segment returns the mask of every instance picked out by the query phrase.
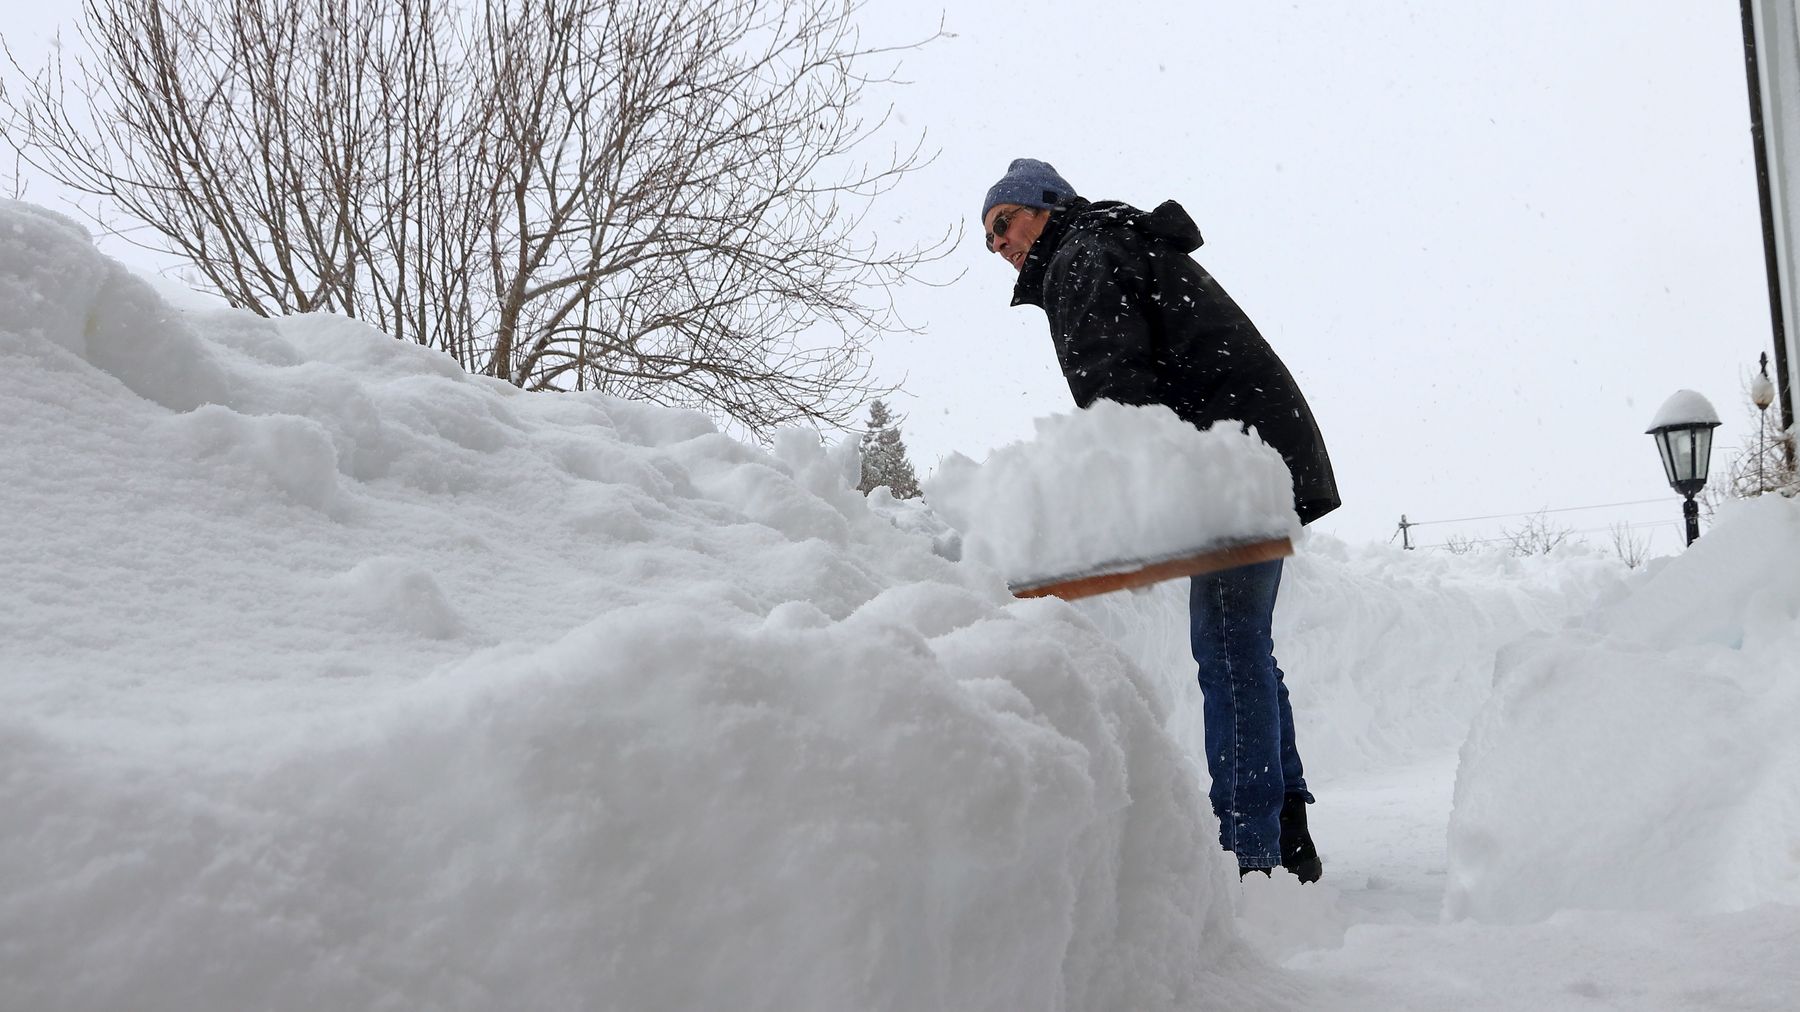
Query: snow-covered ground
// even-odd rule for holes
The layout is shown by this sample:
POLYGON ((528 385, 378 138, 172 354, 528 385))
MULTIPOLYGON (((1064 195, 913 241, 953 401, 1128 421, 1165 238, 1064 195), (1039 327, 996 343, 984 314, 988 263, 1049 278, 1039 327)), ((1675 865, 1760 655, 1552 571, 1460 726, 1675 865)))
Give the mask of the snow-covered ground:
POLYGON ((1795 794, 1800 510, 1773 499, 1735 513, 1688 555, 1633 574, 1598 556, 1454 558, 1305 538, 1286 572, 1276 640, 1296 702, 1326 880, 1238 880, 1210 825, 1180 587, 1067 604, 1013 601, 999 572, 955 557, 956 537, 914 506, 855 495, 852 451, 788 432, 767 452, 728 439, 700 417, 589 395, 527 395, 340 318, 178 313, 48 211, 0 203, 0 761, 0 1009, 596 1008, 601 1009, 1793 1008, 1800 993, 1800 807, 1795 794))

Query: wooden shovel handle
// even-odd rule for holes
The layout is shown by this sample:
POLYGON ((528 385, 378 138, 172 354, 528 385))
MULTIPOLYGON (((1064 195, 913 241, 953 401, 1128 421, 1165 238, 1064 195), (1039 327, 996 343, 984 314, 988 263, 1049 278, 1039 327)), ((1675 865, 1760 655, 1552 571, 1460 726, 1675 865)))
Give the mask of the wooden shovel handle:
POLYGON ((1073 600, 1109 592, 1145 586, 1166 580, 1203 574, 1284 558, 1294 553, 1290 538, 1283 537, 1208 550, 1123 572, 1083 577, 1013 588, 1016 598, 1055 596, 1065 600, 1073 600))

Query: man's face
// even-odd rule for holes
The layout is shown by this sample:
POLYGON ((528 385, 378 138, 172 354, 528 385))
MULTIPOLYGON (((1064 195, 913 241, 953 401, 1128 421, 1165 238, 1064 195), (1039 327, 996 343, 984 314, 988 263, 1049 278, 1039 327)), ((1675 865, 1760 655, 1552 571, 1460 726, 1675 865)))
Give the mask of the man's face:
POLYGON ((1025 256, 1044 229, 1048 214, 1040 210, 1013 204, 1001 204, 990 210, 984 222, 984 227, 988 248, 1005 259, 1017 270, 1021 269, 1025 256))

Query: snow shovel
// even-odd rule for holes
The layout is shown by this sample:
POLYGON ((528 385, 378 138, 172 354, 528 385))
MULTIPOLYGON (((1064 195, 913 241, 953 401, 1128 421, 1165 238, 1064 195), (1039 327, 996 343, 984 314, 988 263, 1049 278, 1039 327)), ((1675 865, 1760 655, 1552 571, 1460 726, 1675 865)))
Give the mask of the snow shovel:
POLYGON ((1206 547, 1151 559, 1120 560, 1062 576, 1008 585, 1015 596, 1021 598, 1053 596, 1066 600, 1074 600, 1114 591, 1144 587, 1166 580, 1203 574, 1279 559, 1293 554, 1292 541, 1286 536, 1269 539, 1243 540, 1213 544, 1206 547))

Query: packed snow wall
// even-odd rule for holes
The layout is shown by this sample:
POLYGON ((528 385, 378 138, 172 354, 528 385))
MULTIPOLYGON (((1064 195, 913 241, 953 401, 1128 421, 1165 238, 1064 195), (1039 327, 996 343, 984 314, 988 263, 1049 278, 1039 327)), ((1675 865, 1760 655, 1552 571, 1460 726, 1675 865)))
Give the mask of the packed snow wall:
POLYGON ((462 373, 445 357, 340 318, 177 314, 56 214, 6 202, 0 210, 0 566, 0 1005, 36 1010, 314 1008, 1167 1009, 1283 1005, 1281 976, 1253 967, 1230 924, 1231 873, 1194 772, 1165 726, 1164 690, 1078 612, 1058 602, 1014 602, 994 572, 940 559, 930 538, 899 531, 854 493, 855 459, 802 432, 781 435, 772 454, 722 436, 703 417, 588 395, 535 395, 462 373))
POLYGON ((1450 877, 1446 902, 1449 915, 1505 922, 1533 921, 1565 909, 1707 912, 1741 910, 1768 902, 1800 903, 1800 701, 1800 503, 1774 495, 1729 505, 1705 535, 1678 557, 1661 560, 1635 591, 1559 634, 1524 639, 1501 655, 1495 686, 1462 752, 1449 837, 1450 877))

